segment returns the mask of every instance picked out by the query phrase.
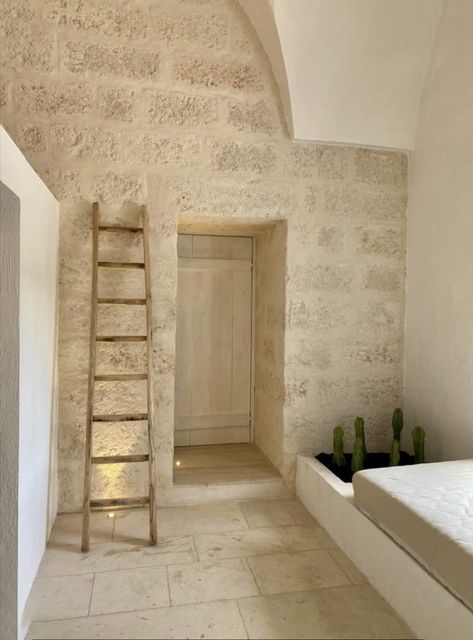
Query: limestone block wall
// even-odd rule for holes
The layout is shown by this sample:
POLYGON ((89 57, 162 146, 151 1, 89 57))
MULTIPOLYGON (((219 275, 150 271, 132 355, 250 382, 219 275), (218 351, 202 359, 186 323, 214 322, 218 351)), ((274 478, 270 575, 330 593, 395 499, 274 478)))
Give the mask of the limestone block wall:
MULTIPOLYGON (((2 122, 61 204, 60 339, 60 404, 59 465, 62 512, 80 509, 83 467, 91 245, 91 201, 99 199, 109 219, 136 216, 136 204, 146 203, 150 209, 152 242, 157 470, 158 501, 172 485, 177 225, 199 220, 285 221, 287 227, 284 355, 280 470, 291 483, 296 451, 309 452, 329 446, 333 424, 348 424, 358 413, 366 416, 368 446, 383 445, 389 436, 389 413, 402 399, 406 183, 407 159, 405 153, 289 141, 269 65, 247 20, 235 0, 3 0, 0 103, 2 122)), ((114 467, 100 477, 100 494, 141 492, 139 470, 114 467)), ((142 437, 138 424, 133 432, 110 426, 97 446, 138 447, 142 437)), ((120 351, 99 354, 100 367, 132 366, 143 354, 120 351)), ((135 332, 142 319, 126 314, 113 318, 108 310, 110 325, 135 332)), ((107 400, 103 389, 97 395, 110 408, 117 409, 128 393, 117 384, 107 400)), ((141 248, 133 244, 118 248, 125 259, 141 248)), ((109 276, 101 284, 109 291, 117 291, 118 283, 109 276)), ((135 388, 127 397, 142 403, 143 389, 135 388)), ((141 285, 129 275, 128 291, 136 293, 141 285)))
POLYGON ((272 462, 276 468, 281 469, 284 461, 284 404, 290 395, 285 391, 284 374, 286 296, 286 255, 287 225, 285 221, 276 223, 267 230, 256 237, 255 282, 255 355, 253 436, 255 443, 272 462))

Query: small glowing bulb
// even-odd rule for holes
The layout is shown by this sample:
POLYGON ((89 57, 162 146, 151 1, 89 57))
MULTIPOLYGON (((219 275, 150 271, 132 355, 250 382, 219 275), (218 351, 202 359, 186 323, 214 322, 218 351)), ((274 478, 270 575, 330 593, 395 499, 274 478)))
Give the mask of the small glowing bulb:
POLYGON ((175 464, 178 468, 181 464, 181 463, 178 459, 175 463, 175 464))
POLYGON ((114 518, 115 514, 113 512, 108 514, 108 518, 114 518))

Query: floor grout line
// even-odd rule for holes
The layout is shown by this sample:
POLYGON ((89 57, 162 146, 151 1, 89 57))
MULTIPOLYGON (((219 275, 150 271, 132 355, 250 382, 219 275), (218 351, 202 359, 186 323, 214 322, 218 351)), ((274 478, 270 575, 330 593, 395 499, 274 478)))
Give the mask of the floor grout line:
MULTIPOLYGON (((186 562, 182 560, 178 560, 177 562, 162 562, 158 564, 143 564, 137 565, 135 564, 128 567, 117 567, 113 569, 91 569, 87 571, 82 571, 78 573, 59 573, 55 575, 47 576, 39 576, 34 579, 37 580, 50 580, 53 578, 62 578, 82 576, 86 576, 98 573, 112 573, 116 571, 132 571, 135 569, 156 569, 160 567, 172 567, 175 565, 179 565, 186 566, 191 564, 195 564, 195 561, 186 562)), ((229 560, 232 558, 224 558, 229 560)))
MULTIPOLYGON (((142 538, 136 540, 130 536, 131 537, 125 538, 92 543, 90 550, 87 552, 80 552, 84 557, 92 553, 94 548, 113 543, 116 544, 120 544, 137 547, 138 546, 145 548, 151 546, 148 541, 142 538)), ((72 548, 79 549, 80 545, 80 542, 76 543, 69 543, 48 545, 44 551, 65 550, 72 548)), ((181 539, 187 537, 192 537, 193 533, 186 533, 188 534, 168 535, 164 535, 158 536, 158 544, 164 540, 173 539, 181 539)), ((247 529, 234 531, 236 532, 247 531, 247 529)), ((229 531, 229 533, 233 533, 233 531, 229 531)))
POLYGON ((185 562, 182 560, 168 563, 153 564, 135 565, 123 567, 118 567, 111 569, 104 569, 100 570, 96 569, 75 573, 65 573, 53 575, 36 577, 35 580, 43 580, 70 577, 75 577, 94 574, 100 574, 125 571, 129 571, 143 569, 150 569, 162 567, 167 567, 177 565, 187 566, 188 565, 195 564, 195 561, 185 562))
POLYGON ((244 617, 241 610, 240 604, 238 599, 235 601, 241 618, 248 640, 250 637, 246 624, 244 617))
MULTIPOLYGON (((244 596, 237 598, 238 601, 255 598, 267 598, 304 593, 312 593, 325 592, 329 590, 348 589, 359 589, 368 587, 374 591, 380 596, 380 595, 373 586, 368 583, 359 585, 356 585, 351 583, 346 585, 326 586, 321 586, 297 590, 266 593, 260 593, 260 595, 244 596)), ((383 598, 386 608, 393 609, 391 605, 383 598)), ((217 600, 214 602, 226 601, 225 598, 221 600, 217 600)))
POLYGON ((54 579, 74 577, 86 576, 95 574, 95 572, 93 569, 79 573, 64 573, 55 575, 43 576, 35 576, 35 582, 38 581, 49 580, 54 579))
POLYGON ((90 616, 91 606, 93 595, 95 583, 95 574, 94 572, 93 577, 91 592, 89 600, 89 603, 87 617, 89 617, 90 616))
MULTIPOLYGON (((326 550, 329 554, 332 559, 340 569, 347 578, 352 585, 357 586, 361 586, 359 583, 355 582, 337 559, 332 553, 333 547, 326 550)), ((369 584, 368 581, 362 572, 358 568, 353 562, 355 567, 365 578, 366 583, 369 584)), ((340 547, 336 547, 335 549, 339 549, 344 553, 340 547)), ((351 563, 353 561, 347 556, 351 563)))
MULTIPOLYGON (((259 584, 255 576, 252 568, 248 560, 248 557, 244 557, 243 560, 247 567, 252 577, 260 595, 263 595, 259 584)), ((268 554, 271 555, 273 554, 268 554)))
POLYGON ((166 571, 167 583, 168 595, 169 603, 169 607, 173 607, 170 584, 169 571, 168 566, 165 567, 166 571))
POLYGON ((196 543, 195 538, 195 534, 192 534, 192 540, 196 557, 197 558, 196 562, 200 562, 201 561, 199 552, 198 552, 196 543))
POLYGON ((240 502, 239 504, 238 502, 238 507, 246 523, 249 530, 251 530, 251 528, 248 519, 245 514, 243 509, 240 502))

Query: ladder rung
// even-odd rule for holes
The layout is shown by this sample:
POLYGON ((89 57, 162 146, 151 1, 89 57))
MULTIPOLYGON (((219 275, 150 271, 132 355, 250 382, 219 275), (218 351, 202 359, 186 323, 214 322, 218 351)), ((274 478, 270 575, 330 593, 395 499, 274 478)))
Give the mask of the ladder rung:
POLYGON ((104 464, 127 463, 133 463, 146 462, 150 459, 148 454, 137 454, 135 455, 126 455, 104 456, 94 456, 91 460, 92 464, 104 464))
POLYGON ((103 508, 121 506, 133 506, 144 505, 149 504, 149 496, 144 497, 126 498, 122 498, 100 499, 90 501, 90 508, 103 508))
POLYGON ((121 262, 103 261, 99 261, 97 266, 104 268, 119 268, 140 269, 144 269, 144 263, 138 262, 121 262))
POLYGON ((102 342, 146 342, 148 336, 120 336, 116 335, 114 336, 97 336, 95 341, 102 342))
POLYGON ((135 374, 115 374, 95 375, 95 381, 118 381, 139 380, 146 380, 149 374, 145 373, 137 373, 135 374))
POLYGON ((141 298, 137 299, 131 298, 98 298, 97 300, 98 304, 106 304, 129 305, 146 305, 146 298, 141 298))
POLYGON ((93 415, 93 422, 118 422, 137 421, 148 420, 148 413, 137 413, 135 414, 111 414, 93 415))
POLYGON ((118 233, 123 232, 135 233, 144 232, 142 227, 133 226, 111 225, 99 225, 99 231, 108 232, 114 232, 118 233))

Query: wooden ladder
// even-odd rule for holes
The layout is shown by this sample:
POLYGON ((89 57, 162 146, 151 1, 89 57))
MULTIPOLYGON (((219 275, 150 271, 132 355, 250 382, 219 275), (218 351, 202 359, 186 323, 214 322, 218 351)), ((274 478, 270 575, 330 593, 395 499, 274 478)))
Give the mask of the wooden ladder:
POLYGON ((149 243, 149 226, 147 209, 143 206, 141 210, 142 226, 123 226, 101 224, 99 220, 99 204, 94 202, 92 211, 93 221, 93 253, 89 365, 86 440, 82 543, 82 551, 88 551, 90 534, 90 509, 103 509, 126 506, 149 505, 150 543, 155 545, 157 540, 154 471, 153 420, 152 351, 152 318, 149 243), (91 499, 91 467, 93 465, 147 462, 149 470, 149 496, 128 498, 91 499), (131 422, 140 420, 147 421, 148 445, 148 453, 132 455, 92 456, 94 423, 117 422, 131 422), (101 381, 129 381, 132 380, 147 380, 147 413, 133 413, 100 415, 94 414, 94 403, 95 383, 101 381), (136 373, 97 375, 96 370, 96 342, 147 342, 147 371, 143 373, 136 373), (132 305, 146 305, 146 336, 97 335, 97 325, 98 309, 101 304, 132 305), (145 290, 145 298, 98 298, 98 269, 140 269, 144 270, 145 290), (143 262, 108 262, 99 260, 99 236, 101 232, 142 234, 143 242, 143 262))

